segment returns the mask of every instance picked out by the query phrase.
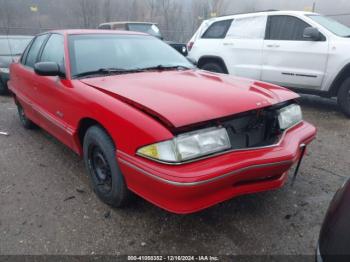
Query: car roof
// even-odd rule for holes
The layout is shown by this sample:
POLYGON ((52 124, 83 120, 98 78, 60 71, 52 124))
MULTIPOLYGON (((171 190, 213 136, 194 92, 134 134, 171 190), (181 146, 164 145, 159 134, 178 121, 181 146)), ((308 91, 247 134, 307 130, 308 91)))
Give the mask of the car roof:
POLYGON ((206 20, 209 21, 216 21, 230 19, 234 19, 247 17, 273 15, 309 15, 313 14, 316 15, 320 15, 318 14, 313 12, 303 11, 298 11, 286 10, 282 11, 278 10, 269 10, 265 11, 260 11, 248 13, 242 13, 229 15, 219 16, 221 17, 216 17, 206 20))
POLYGON ((147 34, 140 32, 129 31, 117 30, 110 30, 92 29, 66 29, 62 30, 54 30, 46 32, 44 33, 55 33, 71 35, 86 34, 107 34, 126 35, 147 35, 147 34))
POLYGON ((0 39, 30 39, 34 37, 30 35, 0 35, 0 39))
POLYGON ((112 25, 123 24, 143 24, 156 25, 158 24, 153 22, 149 22, 133 21, 111 21, 113 22, 108 22, 100 24, 99 26, 104 25, 110 25, 114 24, 112 25))

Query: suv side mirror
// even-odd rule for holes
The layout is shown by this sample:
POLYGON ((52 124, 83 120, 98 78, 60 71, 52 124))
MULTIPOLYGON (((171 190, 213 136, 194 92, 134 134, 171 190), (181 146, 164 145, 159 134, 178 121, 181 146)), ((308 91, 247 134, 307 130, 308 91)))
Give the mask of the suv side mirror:
POLYGON ((303 36, 304 38, 312 41, 317 41, 321 40, 321 34, 317 28, 313 27, 308 27, 304 29, 303 36))
POLYGON ((54 62, 39 62, 34 65, 34 69, 35 73, 41 76, 61 76, 63 75, 62 72, 61 72, 58 64, 54 62))

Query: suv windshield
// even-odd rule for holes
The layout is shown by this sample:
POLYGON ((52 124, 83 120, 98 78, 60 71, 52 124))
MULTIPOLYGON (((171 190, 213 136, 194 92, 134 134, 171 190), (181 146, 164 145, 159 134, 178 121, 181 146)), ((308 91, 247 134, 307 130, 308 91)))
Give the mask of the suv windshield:
POLYGON ((324 27, 331 32, 341 37, 350 37, 350 28, 331 18, 319 15, 308 15, 308 17, 309 17, 324 27))
POLYGON ((150 24, 134 23, 130 23, 128 24, 128 28, 130 31, 134 31, 146 33, 159 38, 162 38, 159 28, 154 24, 150 24))
POLYGON ((0 56, 17 56, 21 55, 24 50, 28 44, 31 40, 31 38, 1 38, 0 41, 0 56))
POLYGON ((143 70, 160 69, 193 68, 193 65, 183 56, 170 46, 158 39, 151 36, 143 35, 129 35, 107 34, 87 34, 85 35, 73 35, 69 36, 69 48, 71 64, 71 71, 72 77, 87 75, 91 72, 105 74, 106 72, 115 73, 122 73, 139 72, 143 70))

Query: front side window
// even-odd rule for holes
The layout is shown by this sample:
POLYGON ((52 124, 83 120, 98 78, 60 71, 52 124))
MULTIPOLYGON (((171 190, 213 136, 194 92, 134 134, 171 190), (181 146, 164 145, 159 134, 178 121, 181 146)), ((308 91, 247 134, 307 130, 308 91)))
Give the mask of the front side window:
POLYGON ((252 17, 246 18, 236 19, 233 21, 231 26, 227 33, 227 38, 240 39, 264 39, 267 17, 265 16, 258 16, 256 17, 252 17))
POLYGON ((207 39, 224 39, 230 26, 232 22, 232 20, 224 20, 222 21, 214 22, 206 31, 202 36, 202 38, 207 39))
POLYGON ((306 28, 311 26, 297 17, 289 16, 270 16, 269 21, 268 30, 266 38, 270 40, 303 41, 308 41, 303 36, 305 27, 306 28))
POLYGON ((69 36, 69 47, 71 68, 73 77, 88 72, 103 69, 136 70, 141 70, 147 68, 163 66, 164 67, 178 67, 193 68, 193 65, 183 56, 167 44, 160 40, 151 36, 145 35, 132 35, 110 34, 89 34, 87 35, 73 35, 69 36))
POLYGON ((33 68, 35 63, 36 63, 40 49, 47 37, 47 34, 43 34, 45 35, 40 35, 35 38, 28 52, 26 59, 25 65, 33 68))
POLYGON ((344 25, 337 21, 328 17, 326 17, 319 15, 308 15, 310 18, 319 24, 324 27, 331 32, 341 37, 350 37, 350 29, 348 26, 344 25))
POLYGON ((64 71, 64 39, 62 35, 56 34, 52 34, 48 40, 43 50, 40 61, 45 62, 56 62, 59 66, 63 73, 64 71))

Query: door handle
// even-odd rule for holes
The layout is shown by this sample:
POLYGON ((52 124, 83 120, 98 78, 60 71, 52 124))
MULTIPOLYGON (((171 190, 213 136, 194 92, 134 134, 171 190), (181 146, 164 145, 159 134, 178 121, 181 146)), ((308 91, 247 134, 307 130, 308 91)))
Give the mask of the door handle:
POLYGON ((234 43, 230 42, 224 42, 223 45, 226 46, 234 46, 234 43))
POLYGON ((281 46, 277 44, 268 44, 267 47, 270 48, 278 48, 281 46))

